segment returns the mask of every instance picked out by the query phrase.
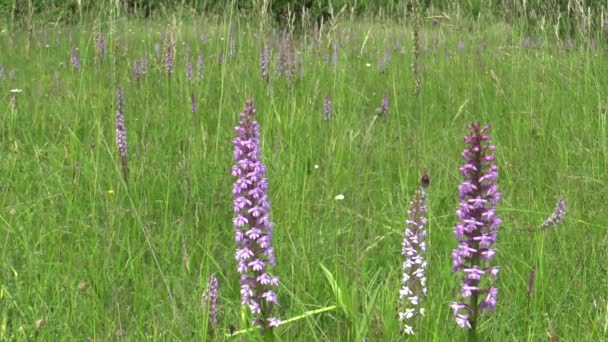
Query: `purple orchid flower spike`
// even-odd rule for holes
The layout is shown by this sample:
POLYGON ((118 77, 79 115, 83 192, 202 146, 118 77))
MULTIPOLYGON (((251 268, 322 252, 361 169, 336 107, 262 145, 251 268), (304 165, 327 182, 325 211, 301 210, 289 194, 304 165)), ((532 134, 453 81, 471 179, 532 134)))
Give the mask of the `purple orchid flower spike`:
POLYGON ((272 308, 278 304, 275 289, 278 285, 278 278, 269 273, 275 265, 275 257, 272 242, 273 225, 270 220, 270 202, 268 196, 268 185, 266 175, 266 168, 261 159, 260 136, 259 124, 255 119, 256 110, 253 105, 253 99, 248 99, 244 110, 240 114, 241 120, 235 128, 238 136, 233 140, 235 164, 232 169, 232 176, 238 178, 233 186, 235 216, 233 222, 236 229, 235 239, 237 247, 235 256, 238 263, 238 272, 242 275, 240 280, 242 305, 249 307, 251 313, 254 317, 254 323, 262 328, 266 335, 273 332, 270 328, 278 326, 280 322, 278 318, 271 316, 272 308))
POLYGON ((474 123, 469 126, 470 135, 465 136, 464 140, 468 147, 461 153, 466 163, 459 169, 465 178, 459 187, 460 204, 457 213, 459 220, 453 231, 458 241, 458 247, 452 251, 453 265, 453 272, 462 274, 462 284, 460 294, 460 300, 451 304, 457 324, 463 328, 469 328, 469 340, 475 340, 479 316, 479 312, 484 310, 495 311, 498 290, 494 285, 500 268, 490 265, 496 253, 494 246, 496 242, 498 229, 502 221, 496 214, 496 207, 501 197, 496 182, 498 175, 498 169, 494 162, 495 158, 492 152, 496 150, 494 146, 487 143, 490 139, 488 132, 490 127, 474 123))

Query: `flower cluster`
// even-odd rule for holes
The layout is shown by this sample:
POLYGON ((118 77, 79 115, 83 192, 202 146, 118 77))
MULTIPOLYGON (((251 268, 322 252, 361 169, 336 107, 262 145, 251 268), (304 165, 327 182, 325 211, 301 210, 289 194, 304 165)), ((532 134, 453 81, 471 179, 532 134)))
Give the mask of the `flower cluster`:
POLYGON ((121 161, 124 176, 127 177, 128 173, 128 158, 127 137, 127 133, 124 121, 124 100, 122 88, 118 88, 117 93, 117 107, 115 120, 116 130, 116 143, 119 154, 121 161))
POLYGON ((142 70, 140 62, 136 59, 134 62, 133 69, 135 81, 139 81, 142 73, 142 70))
POLYGON ((270 47, 263 43, 261 47, 260 54, 260 62, 261 74, 262 78, 266 81, 268 81, 268 70, 270 62, 270 47))
POLYGON ((213 329, 217 324, 217 310, 218 288, 218 280, 216 275, 212 274, 208 279, 207 286, 203 295, 201 299, 201 305, 204 310, 208 310, 209 323, 213 329))
POLYGON ((196 113, 198 106, 196 98, 194 93, 191 93, 191 111, 193 114, 196 113))
POLYGON ((279 318, 270 317, 273 306, 278 305, 277 296, 272 287, 278 286, 278 278, 270 275, 268 271, 275 266, 274 250, 272 246, 272 232, 273 226, 269 219, 270 203, 267 193, 268 187, 266 176, 266 168, 261 159, 259 136, 259 124, 253 119, 256 112, 252 100, 248 99, 244 110, 240 113, 241 121, 235 129, 238 136, 233 140, 234 148, 234 156, 236 164, 232 169, 232 176, 238 178, 233 186, 235 216, 233 222, 236 229, 235 239, 237 246, 235 256, 238 263, 238 271, 241 275, 240 281, 242 305, 247 305, 254 316, 254 323, 258 325, 263 329, 280 325, 279 318))
POLYGON ((478 310, 495 310, 498 290, 494 285, 499 269, 488 265, 493 259, 495 254, 493 247, 497 238, 497 230, 502 222, 496 215, 496 206, 500 196, 496 182, 498 175, 498 170, 494 162, 495 158, 491 153, 496 147, 486 144, 490 137, 487 133, 490 127, 474 123, 469 125, 470 135, 465 137, 464 141, 470 147, 461 152, 466 164, 459 169, 465 178, 459 187, 460 204, 457 213, 459 220, 453 231, 458 241, 458 247, 452 251, 453 263, 453 272, 459 272, 463 275, 462 280, 461 295, 463 299, 468 299, 468 303, 458 302, 452 303, 451 307, 455 315, 457 324, 463 328, 476 328, 478 310), (480 296, 485 296, 481 303, 477 303, 480 296))
POLYGON ((546 219, 541 226, 542 229, 545 229, 559 225, 563 220, 566 214, 566 201, 564 197, 560 197, 557 203, 551 216, 546 219))
POLYGON ((388 112, 389 108, 388 92, 385 92, 382 99, 381 106, 381 111, 383 116, 386 116, 388 112))
POLYGON ((71 51, 71 60, 72 68, 74 71, 78 71, 80 68, 80 59, 78 55, 77 50, 76 48, 72 48, 71 51))
POLYGON ((326 120, 330 120, 331 118, 331 98, 329 93, 328 93, 325 98, 324 103, 324 119, 326 120))
POLYGON ((164 45, 164 49, 165 67, 167 74, 172 74, 174 68, 175 44, 175 39, 172 32, 168 32, 165 37, 164 45))
POLYGON ((96 47, 98 56, 100 60, 100 62, 103 62, 105 56, 106 46, 106 38, 102 35, 100 34, 97 41, 96 47))
POLYGON ((408 213, 404 238, 402 244, 402 254, 405 258, 402 268, 403 273, 402 284, 400 291, 400 299, 402 306, 402 310, 399 314, 399 319, 404 322, 404 332, 409 335, 414 335, 413 322, 418 315, 424 315, 425 310, 421 305, 422 300, 427 293, 425 270, 427 266, 427 261, 423 258, 426 251, 426 241, 427 232, 425 227, 427 223, 427 210, 425 193, 423 188, 416 190, 413 198, 410 203, 408 213))
POLYGON ((193 78, 193 65, 191 60, 189 56, 187 59, 186 66, 186 76, 188 81, 191 82, 193 78))
POLYGON ((197 71, 198 79, 201 80, 203 79, 204 62, 203 57, 202 55, 198 55, 197 60, 197 71))

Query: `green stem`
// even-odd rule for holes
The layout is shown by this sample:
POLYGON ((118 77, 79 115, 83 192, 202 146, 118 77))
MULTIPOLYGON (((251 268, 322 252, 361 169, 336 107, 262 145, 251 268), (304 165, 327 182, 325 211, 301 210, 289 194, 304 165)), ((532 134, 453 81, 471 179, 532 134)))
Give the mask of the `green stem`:
MULTIPOLYGON (((338 306, 334 305, 332 306, 331 306, 315 310, 308 311, 303 314, 299 316, 293 317, 287 320, 283 321, 282 321, 280 325, 283 325, 289 323, 317 314, 329 311, 335 310, 338 306)), ((226 337, 232 337, 250 332, 255 330, 258 328, 252 327, 254 328, 250 328, 237 331, 231 334, 230 333, 226 334, 226 337)), ((266 331, 270 330, 272 329, 266 329, 268 330, 266 331)))
POLYGON ((478 294, 474 293, 471 297, 472 312, 471 316, 469 320, 471 327, 468 331, 468 342, 476 342, 477 340, 477 330, 478 306, 477 304, 478 300, 478 294))
POLYGON ((274 341, 274 337, 273 330, 272 328, 266 328, 264 332, 264 340, 267 342, 272 342, 274 341))

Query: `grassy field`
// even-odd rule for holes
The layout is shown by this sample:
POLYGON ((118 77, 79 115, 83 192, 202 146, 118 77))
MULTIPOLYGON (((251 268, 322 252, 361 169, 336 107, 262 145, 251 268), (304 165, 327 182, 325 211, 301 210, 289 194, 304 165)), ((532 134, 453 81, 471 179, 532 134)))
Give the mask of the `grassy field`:
MULTIPOLYGON (((4 71, 0 83, 1 144, 0 149, 0 340, 181 340, 224 340, 227 333, 251 325, 242 315, 232 219, 232 138, 247 97, 254 98, 268 175, 277 266, 273 272, 280 278, 278 313, 283 321, 321 308, 327 311, 282 324, 274 333, 280 341, 403 341, 396 310, 401 282, 401 246, 408 203, 425 167, 429 173, 428 296, 424 303, 427 311, 412 340, 463 340, 466 335, 456 324, 449 306, 460 280, 451 272, 460 172, 467 124, 473 121, 489 124, 496 153, 502 198, 497 211, 504 221, 498 236, 496 264, 501 267, 497 311, 483 318, 479 330, 483 341, 600 341, 608 339, 608 82, 608 48, 606 35, 557 39, 551 30, 528 36, 520 30, 500 22, 478 25, 449 21, 434 25, 425 21, 421 33, 421 93, 414 97, 411 27, 388 23, 340 21, 317 40, 310 30, 293 38, 297 61, 291 81, 277 72, 282 33, 249 20, 218 21, 198 19, 176 22, 175 71, 168 77, 164 66, 163 38, 171 29, 171 20, 151 23, 125 19, 79 26, 48 26, 29 33, 0 27, 0 63, 4 71), (123 88, 130 163, 128 183, 123 180, 115 143, 114 122, 117 87, 123 88), (219 276, 219 323, 212 336, 200 298, 212 272, 219 276), (567 199, 568 211, 564 224, 544 232, 539 228, 561 195, 567 199), (268 83, 261 77, 259 58, 263 41, 273 48, 268 83), (137 82, 132 65, 146 53, 149 67, 137 82), (390 100, 387 116, 376 116, 385 92, 390 100), (106 52, 100 58, 95 31, 106 37, 106 52), (331 96, 332 118, 324 121, 324 98, 331 96), (537 270, 533 293, 527 294, 530 270, 537 270), (199 54, 204 60, 203 78, 199 79, 195 65, 199 54), (194 65, 193 81, 187 79, 188 55, 194 65), (72 68, 71 50, 81 59, 79 69, 72 68), (191 95, 199 102, 196 112, 191 112, 191 95), (391 55, 382 73, 379 59, 391 55), (9 92, 20 89, 11 105, 9 92)), ((230 340, 255 341, 260 335, 246 332, 230 340)))

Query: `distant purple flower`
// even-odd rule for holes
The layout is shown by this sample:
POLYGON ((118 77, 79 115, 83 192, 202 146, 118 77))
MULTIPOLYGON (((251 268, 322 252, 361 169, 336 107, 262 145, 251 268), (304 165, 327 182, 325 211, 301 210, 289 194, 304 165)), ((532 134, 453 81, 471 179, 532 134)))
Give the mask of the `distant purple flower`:
POLYGON ((413 325, 417 316, 423 316, 426 310, 420 305, 427 293, 425 270, 427 266, 427 261, 425 260, 426 248, 426 241, 427 232, 425 227, 427 223, 427 211, 425 190, 421 188, 415 192, 413 199, 410 202, 404 237, 402 244, 402 254, 405 259, 402 266, 402 286, 399 292, 400 304, 399 320, 404 322, 404 332, 409 335, 414 335, 413 325))
POLYGON ((464 51, 465 47, 465 43, 464 40, 461 39, 458 44, 458 48, 460 51, 464 51))
POLYGON ((564 220, 566 213, 566 199, 561 196, 557 203, 551 216, 546 219, 541 226, 542 229, 547 229, 558 225, 564 220))
POLYGON ((533 294, 535 285, 536 277, 536 275, 535 268, 532 268, 529 275, 527 287, 527 294, 529 298, 532 294, 533 294))
POLYGON ((104 36, 100 34, 98 37, 96 47, 98 57, 101 63, 102 61, 102 64, 105 56, 106 45, 106 41, 104 36))
POLYGON ((223 64, 223 57, 224 59, 223 51, 220 51, 218 55, 218 65, 222 66, 221 65, 223 64))
POLYGON ((124 120, 124 101, 123 90, 119 87, 117 91, 117 106, 115 119, 116 131, 116 143, 119 154, 121 161, 123 172, 125 179, 128 177, 128 157, 127 136, 127 132, 124 120))
POLYGON ((329 63, 329 55, 327 51, 324 54, 324 63, 327 64, 329 63))
POLYGON ((76 48, 72 48, 71 51, 71 60, 72 68, 74 71, 78 71, 80 68, 80 61, 79 57, 77 53, 77 49, 76 48))
POLYGON ((461 153, 466 163, 459 169, 465 178, 459 187, 460 204, 457 213, 459 220, 453 231, 458 241, 458 247, 452 251, 453 263, 453 272, 462 274, 461 301, 452 303, 452 307, 457 323, 460 327, 472 329, 471 333, 476 334, 479 310, 495 310, 498 290, 493 286, 499 270, 499 268, 490 266, 495 254, 493 246, 496 242, 498 228, 503 221, 496 215, 496 206, 500 198, 500 194, 496 182, 498 175, 498 169, 494 162, 495 157, 491 154, 496 148, 486 142, 491 138, 488 134, 489 126, 481 126, 477 123, 469 124, 470 136, 465 136, 464 141, 469 147, 461 153))
POLYGON ((595 49, 596 42, 594 38, 592 38, 589 40, 588 47, 589 51, 594 51, 595 49))
POLYGON ((192 81, 193 77, 193 66, 190 57, 187 58, 186 73, 187 79, 190 83, 192 81))
POLYGON ((136 81, 139 81, 141 76, 142 70, 141 66, 138 60, 135 60, 134 63, 133 67, 134 75, 136 81))
POLYGON ((201 80, 203 79, 203 69, 204 65, 203 56, 199 54, 197 60, 197 71, 198 79, 201 80))
POLYGON ((295 75, 296 62, 292 44, 292 39, 290 35, 286 35, 283 39, 282 43, 279 50, 278 63, 277 67, 280 74, 284 76, 287 80, 291 81, 295 75))
POLYGON ((262 45, 260 51, 260 66, 262 78, 267 81, 268 81, 268 69, 270 62, 269 49, 266 48, 266 44, 262 43, 262 45))
POLYGON ((166 72, 169 74, 173 74, 174 64, 173 49, 170 45, 165 47, 165 66, 166 72))
POLYGON ((233 140, 235 164, 232 169, 232 176, 238 178, 233 186, 235 216, 233 222, 236 229, 235 239, 237 246, 235 257, 238 262, 238 270, 241 275, 240 281, 242 304, 248 306, 254 318, 254 324, 258 325, 263 329, 278 325, 278 319, 270 317, 273 307, 278 304, 276 295, 273 289, 278 286, 278 278, 270 275, 268 271, 275 266, 274 250, 272 246, 272 224, 269 217, 270 203, 267 193, 268 187, 266 176, 266 168, 261 159, 259 126, 254 117, 256 113, 252 99, 248 99, 244 110, 240 114, 241 120, 235 128, 238 136, 233 140))
POLYGON ((385 67, 386 69, 386 64, 385 57, 384 55, 380 55, 378 63, 379 71, 380 74, 384 73, 385 67))
POLYGON ((429 187, 430 181, 428 174, 428 170, 426 168, 423 170, 423 174, 421 178, 421 186, 423 190, 429 187))
POLYGON ((389 105, 388 92, 385 92, 382 99, 381 106, 381 111, 384 116, 386 116, 388 112, 389 108, 389 105))
POLYGON ((218 289, 218 280, 216 275, 212 274, 208 279, 207 286, 202 296, 201 301, 201 306, 204 311, 208 310, 208 315, 211 328, 215 328, 217 325, 217 311, 218 289))
POLYGON ((332 115, 331 102, 330 94, 328 93, 325 98, 324 105, 324 119, 326 120, 330 120, 332 115))
POLYGON ((191 95, 191 110, 193 114, 196 112, 198 107, 196 98, 193 92, 191 95))

